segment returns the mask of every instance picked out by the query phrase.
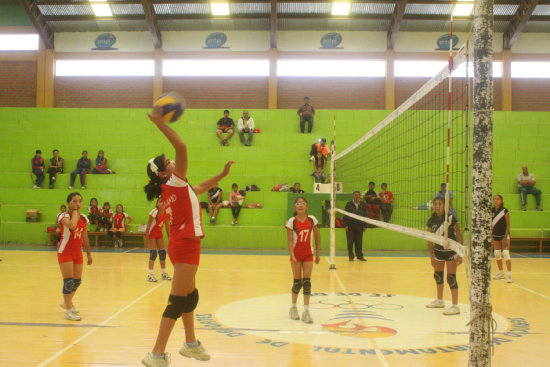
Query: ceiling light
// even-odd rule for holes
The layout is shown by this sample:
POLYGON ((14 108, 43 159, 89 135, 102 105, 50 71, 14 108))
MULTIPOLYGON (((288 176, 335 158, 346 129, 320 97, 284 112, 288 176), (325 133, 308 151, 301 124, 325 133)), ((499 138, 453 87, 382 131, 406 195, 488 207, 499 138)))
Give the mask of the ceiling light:
POLYGON ((227 3, 211 3, 211 9, 212 15, 217 16, 229 15, 230 14, 229 9, 229 4, 227 3))
POLYGON ((106 0, 91 0, 89 1, 93 4, 90 4, 94 13, 97 17, 110 17, 113 15, 110 7, 109 4, 100 4, 106 2, 106 0))
POLYGON ((351 3, 347 2, 336 2, 332 4, 332 15, 341 15, 346 16, 350 14, 351 3))
POLYGON ((454 6, 452 14, 454 16, 470 16, 472 12, 474 6, 474 2, 461 2, 463 3, 458 3, 454 6))

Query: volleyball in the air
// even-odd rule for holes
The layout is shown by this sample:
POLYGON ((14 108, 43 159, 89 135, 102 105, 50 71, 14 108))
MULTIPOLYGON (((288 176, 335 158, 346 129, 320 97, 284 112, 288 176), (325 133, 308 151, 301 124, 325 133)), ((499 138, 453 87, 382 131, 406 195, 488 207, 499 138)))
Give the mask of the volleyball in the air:
POLYGON ((185 101, 183 97, 179 94, 175 92, 169 92, 162 95, 156 99, 153 106, 155 107, 158 106, 162 107, 162 115, 165 122, 172 123, 177 121, 181 117, 184 112, 185 108, 185 101))

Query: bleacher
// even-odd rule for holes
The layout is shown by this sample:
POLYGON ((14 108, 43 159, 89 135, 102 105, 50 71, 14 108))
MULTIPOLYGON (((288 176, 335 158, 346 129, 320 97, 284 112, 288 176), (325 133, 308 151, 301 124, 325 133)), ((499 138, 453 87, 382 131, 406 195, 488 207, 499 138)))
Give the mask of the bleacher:
MULTIPOLYGON (((141 109, 72 109, 0 108, 0 163, 3 173, 0 183, 1 220, 0 243, 33 244, 47 244, 46 227, 53 225, 60 205, 64 203, 69 192, 69 173, 74 169, 83 149, 87 149, 93 162, 99 149, 103 149, 114 175, 86 175, 86 190, 81 190, 78 177, 73 191, 81 191, 86 209, 91 198, 96 197, 101 205, 108 200, 113 208, 120 202, 134 219, 128 230, 136 231, 139 224, 145 223, 153 204, 146 201, 142 187, 148 182, 145 170, 147 160, 161 152, 173 158, 173 149, 141 109), (47 174, 41 190, 33 189, 30 174, 30 161, 36 149, 42 150, 46 165, 55 147, 65 160, 65 173, 59 175, 54 189, 49 190, 47 174), (42 220, 38 223, 25 222, 26 209, 39 209, 42 220)), ((227 160, 236 160, 230 176, 220 182, 226 200, 233 181, 242 189, 252 184, 259 185, 261 192, 248 192, 245 202, 261 202, 264 209, 242 209, 237 227, 231 226, 231 210, 221 209, 215 226, 204 220, 206 236, 203 245, 210 248, 249 248, 286 249, 286 235, 282 227, 289 214, 289 194, 270 191, 275 184, 300 182, 305 192, 312 193, 312 164, 308 159, 309 146, 318 138, 325 136, 329 142, 333 135, 333 119, 337 120, 337 148, 342 150, 384 118, 389 111, 318 110, 312 135, 299 133, 298 118, 295 110, 249 110, 261 132, 255 136, 251 147, 244 147, 235 134, 228 147, 221 147, 215 133, 215 124, 222 115, 222 110, 187 110, 182 119, 173 125, 188 145, 190 183, 197 183, 219 172, 227 160)), ((537 177, 537 185, 543 192, 543 206, 550 201, 550 146, 547 142, 550 134, 550 113, 534 112, 495 112, 494 163, 494 193, 501 193, 511 214, 513 236, 549 235, 550 206, 546 212, 534 212, 534 197, 529 197, 529 211, 521 213, 515 178, 525 163, 537 177)), ((366 235, 367 249, 425 250, 420 241, 382 230, 370 230, 366 235)), ((337 249, 345 249, 344 235, 339 231, 337 249)), ((322 229, 323 248, 328 246, 328 230, 322 229)), ((237 122, 242 110, 233 109, 230 116, 237 122)), ((199 200, 207 201, 203 194, 199 200)))

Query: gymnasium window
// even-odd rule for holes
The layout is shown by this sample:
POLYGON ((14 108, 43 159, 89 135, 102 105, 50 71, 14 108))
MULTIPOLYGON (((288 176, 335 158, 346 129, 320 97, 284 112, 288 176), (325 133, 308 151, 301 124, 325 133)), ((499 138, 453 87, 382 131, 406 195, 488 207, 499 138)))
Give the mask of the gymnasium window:
POLYGON ((294 77, 385 77, 385 62, 381 60, 279 60, 277 63, 277 75, 287 77, 291 76, 294 77))
POLYGON ((39 49, 39 36, 36 34, 0 34, 0 51, 35 51, 39 49))
POLYGON ((550 62, 511 62, 511 78, 550 78, 550 62))
POLYGON ((154 76, 154 60, 56 60, 56 76, 154 76))
POLYGON ((269 60, 257 59, 216 59, 194 60, 164 60, 163 65, 163 76, 197 76, 201 77, 224 76, 235 76, 239 77, 248 76, 269 76, 269 60))
MULTIPOLYGON (((394 77, 427 77, 431 78, 448 65, 448 61, 425 61, 408 60, 404 61, 395 61, 394 66, 394 77)), ((493 62, 493 77, 498 78, 502 77, 502 63, 497 61, 498 62, 493 62)), ((465 64, 460 65, 452 76, 461 77, 465 77, 465 64)), ((469 65, 469 76, 473 78, 474 70, 473 61, 469 65)))

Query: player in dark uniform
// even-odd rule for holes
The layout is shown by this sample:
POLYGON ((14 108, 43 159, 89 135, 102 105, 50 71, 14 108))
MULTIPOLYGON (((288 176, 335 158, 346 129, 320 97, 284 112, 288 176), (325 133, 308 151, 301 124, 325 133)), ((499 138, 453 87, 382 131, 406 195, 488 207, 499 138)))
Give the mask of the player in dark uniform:
POLYGON ((497 280, 505 278, 503 271, 502 259, 506 260, 506 266, 508 271, 507 278, 507 283, 512 283, 511 266, 511 261, 509 249, 510 247, 510 223, 509 212, 503 205, 503 199, 501 195, 495 195, 493 200, 494 206, 492 209, 493 216, 492 225, 492 232, 494 253, 499 271, 493 278, 493 279, 497 280))
MULTIPOLYGON (((444 308, 445 304, 443 300, 444 278, 443 279, 445 264, 447 264, 447 281, 451 290, 452 300, 452 306, 443 312, 444 315, 455 315, 460 314, 460 310, 458 306, 458 284, 456 278, 456 267, 462 263, 462 258, 456 252, 449 248, 445 248, 441 245, 428 242, 428 246, 431 259, 431 264, 434 269, 434 277, 436 282, 437 292, 437 299, 425 306, 429 308, 444 308)), ((433 200, 433 206, 434 212, 427 222, 428 231, 443 236, 445 231, 445 206, 443 198, 438 197, 433 200)), ((462 244, 462 236, 458 222, 455 216, 449 213, 448 218, 448 238, 456 241, 462 244)))
POLYGON ((311 276, 313 265, 313 257, 312 236, 315 240, 315 263, 318 264, 320 260, 320 239, 317 219, 307 213, 308 207, 307 200, 303 197, 298 197, 295 201, 294 206, 295 210, 294 215, 286 222, 285 227, 287 231, 288 249, 289 247, 291 265, 293 274, 292 301, 292 305, 290 309, 290 318, 296 320, 300 320, 296 305, 299 292, 303 286, 304 310, 302 317, 302 321, 306 323, 313 323, 309 310, 309 302, 311 291, 311 276))

